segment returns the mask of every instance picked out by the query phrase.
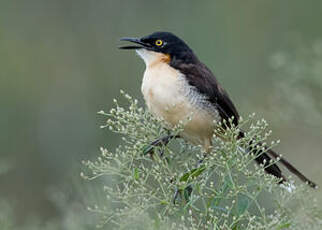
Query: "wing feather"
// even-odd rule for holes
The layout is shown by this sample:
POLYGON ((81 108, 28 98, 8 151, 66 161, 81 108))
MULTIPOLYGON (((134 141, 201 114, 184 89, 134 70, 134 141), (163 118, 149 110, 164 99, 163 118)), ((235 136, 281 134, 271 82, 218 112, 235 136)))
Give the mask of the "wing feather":
POLYGON ((233 103, 230 99, 227 93, 221 86, 217 80, 214 75, 204 64, 200 62, 192 63, 185 63, 176 61, 178 62, 172 62, 171 65, 185 75, 189 85, 191 85, 213 105, 217 108, 218 111, 222 120, 227 120, 232 117, 234 117, 233 122, 236 126, 238 123, 239 115, 236 108, 233 103))

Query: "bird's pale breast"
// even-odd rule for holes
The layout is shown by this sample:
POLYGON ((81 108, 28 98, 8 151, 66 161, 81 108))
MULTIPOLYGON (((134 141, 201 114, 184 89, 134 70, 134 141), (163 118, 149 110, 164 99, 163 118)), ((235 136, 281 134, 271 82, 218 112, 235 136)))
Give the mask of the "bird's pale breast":
POLYGON ((173 126, 190 117, 191 120, 185 125, 185 129, 181 135, 186 139, 196 144, 201 144, 207 149, 210 145, 210 141, 213 134, 214 124, 214 120, 218 119, 218 114, 212 110, 204 108, 205 105, 202 105, 202 97, 196 93, 192 93, 193 89, 189 86, 184 77, 181 73, 164 62, 157 62, 152 65, 148 65, 144 74, 142 85, 142 92, 148 108, 152 113, 166 121, 169 125, 173 126))

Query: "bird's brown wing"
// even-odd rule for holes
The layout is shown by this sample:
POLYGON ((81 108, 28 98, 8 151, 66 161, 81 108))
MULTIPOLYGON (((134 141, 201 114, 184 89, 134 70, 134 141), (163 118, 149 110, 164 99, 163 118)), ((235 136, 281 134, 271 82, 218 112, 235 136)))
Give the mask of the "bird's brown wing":
MULTIPOLYGON (((225 91, 220 85, 213 74, 205 65, 201 63, 195 64, 183 64, 178 64, 174 67, 177 69, 183 74, 184 74, 189 84, 195 88, 198 92, 207 97, 207 99, 218 111, 222 120, 226 120, 226 121, 230 118, 234 117, 233 124, 237 126, 238 124, 239 115, 234 105, 225 91)), ((266 164, 266 169, 265 167, 266 172, 280 178, 285 182, 285 179, 279 167, 275 164, 269 165, 271 157, 264 152, 260 152, 255 160, 259 164, 266 164)), ((240 139, 244 136, 244 132, 240 132, 240 139)))
POLYGON ((185 77, 190 85, 196 89, 199 93, 207 98, 207 99, 218 111, 222 120, 227 120, 232 117, 234 117, 233 122, 236 126, 238 123, 239 115, 234 105, 225 90, 221 87, 219 83, 213 74, 204 64, 200 62, 194 63, 179 63, 181 62, 173 64, 175 68, 185 75, 185 77))
MULTIPOLYGON (((204 64, 198 61, 194 63, 188 63, 172 62, 173 67, 177 69, 183 74, 184 74, 189 84, 193 87, 200 93, 205 96, 210 103, 215 106, 218 111, 223 121, 223 119, 227 120, 233 116, 234 117, 233 122, 236 126, 238 125, 239 115, 234 105, 225 91, 220 85, 213 74, 204 64)), ((271 159, 270 155, 277 159, 277 157, 281 158, 280 162, 289 170, 310 186, 316 189, 317 185, 307 178, 285 159, 280 157, 278 154, 271 150, 269 150, 266 152, 261 151, 257 153, 258 155, 255 160, 259 164, 264 164, 266 172, 280 178, 282 183, 286 180, 277 164, 271 164, 269 163, 271 159)), ((244 136, 244 132, 240 132, 240 139, 244 136)), ((248 150, 252 151, 251 149, 248 150)))
MULTIPOLYGON (((233 116, 234 116, 233 122, 237 127, 239 116, 237 110, 224 89, 222 88, 213 74, 204 64, 198 62, 197 64, 176 63, 175 68, 179 70, 183 74, 184 74, 190 85, 194 87, 200 93, 206 97, 210 103, 216 107, 219 113, 222 120, 224 119, 227 120, 233 116)), ((272 150, 268 150, 267 152, 260 151, 255 159, 258 164, 264 164, 266 172, 280 178, 282 183, 286 180, 277 164, 271 164, 269 163, 271 159, 270 155, 275 158, 279 157, 281 159, 280 161, 284 166, 298 177, 303 181, 313 188, 317 188, 317 185, 306 177, 300 172, 291 164, 285 159, 280 157, 279 155, 272 150)), ((244 136, 244 132, 240 132, 240 139, 244 136)), ((251 149, 248 150, 252 151, 251 149)))

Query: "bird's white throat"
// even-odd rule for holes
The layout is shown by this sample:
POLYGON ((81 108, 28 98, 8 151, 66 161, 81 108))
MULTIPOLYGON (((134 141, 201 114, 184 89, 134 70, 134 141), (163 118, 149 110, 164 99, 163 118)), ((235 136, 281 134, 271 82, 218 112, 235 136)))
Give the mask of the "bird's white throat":
POLYGON ((152 51, 143 48, 141 49, 137 49, 136 52, 144 61, 146 65, 147 66, 148 66, 159 61, 160 61, 160 59, 164 58, 164 54, 152 51))

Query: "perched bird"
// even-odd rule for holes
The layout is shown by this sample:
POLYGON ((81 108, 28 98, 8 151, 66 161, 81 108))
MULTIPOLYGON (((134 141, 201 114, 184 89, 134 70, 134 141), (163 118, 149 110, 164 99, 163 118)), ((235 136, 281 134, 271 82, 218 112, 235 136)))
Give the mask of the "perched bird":
MULTIPOLYGON (((231 119, 234 125, 238 126, 239 116, 237 110, 226 92, 219 83, 209 68, 200 61, 188 45, 182 40, 173 34, 168 32, 155 32, 150 35, 139 38, 123 38, 120 40, 135 43, 135 45, 119 47, 122 49, 134 49, 137 53, 144 61, 146 65, 141 88, 146 103, 148 108, 154 115, 163 119, 169 124, 173 126, 190 116, 190 120, 186 123, 183 131, 180 136, 194 144, 202 145, 206 152, 210 149, 215 127, 215 122, 231 119)), ((280 155, 271 150, 259 154, 255 160, 260 164, 264 164, 266 172, 280 178, 282 183, 286 180, 277 164, 269 165, 271 159, 270 155, 276 159, 280 155)), ((316 187, 316 184, 307 178, 288 162, 283 157, 279 161, 303 181, 312 187, 316 187)), ((244 134, 241 130, 238 138, 243 138, 244 134)))

